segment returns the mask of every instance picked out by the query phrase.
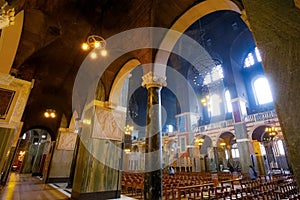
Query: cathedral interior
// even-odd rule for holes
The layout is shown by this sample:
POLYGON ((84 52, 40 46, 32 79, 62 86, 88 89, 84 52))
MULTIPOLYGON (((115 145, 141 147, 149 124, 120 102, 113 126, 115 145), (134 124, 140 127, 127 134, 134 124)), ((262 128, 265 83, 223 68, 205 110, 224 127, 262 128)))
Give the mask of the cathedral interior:
MULTIPOLYGON (((217 173, 220 181, 223 174, 249 178, 249 165, 253 166, 260 176, 268 177, 286 175, 296 183, 300 182, 299 136, 300 86, 300 1, 262 0, 258 1, 242 0, 133 0, 62 0, 58 1, 42 0, 0 0, 0 182, 1 186, 0 197, 4 198, 11 179, 18 175, 27 175, 40 178, 43 184, 66 183, 70 199, 111 199, 130 194, 127 182, 133 180, 131 184, 136 185, 133 193, 140 194, 132 198, 147 199, 176 199, 181 195, 179 188, 175 196, 169 192, 165 174, 171 166, 175 169, 175 177, 184 174, 195 178, 209 176, 213 179, 217 173)), ((270 199, 278 198, 268 193, 263 193, 270 199)))

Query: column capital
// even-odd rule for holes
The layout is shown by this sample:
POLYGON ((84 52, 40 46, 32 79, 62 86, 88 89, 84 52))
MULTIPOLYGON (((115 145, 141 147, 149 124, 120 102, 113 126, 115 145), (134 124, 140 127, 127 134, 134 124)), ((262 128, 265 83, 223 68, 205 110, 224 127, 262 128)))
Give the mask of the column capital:
POLYGON ((147 89, 151 87, 164 87, 168 84, 166 82, 166 77, 163 77, 155 75, 153 72, 150 72, 146 74, 141 78, 143 79, 142 86, 147 88, 147 89))

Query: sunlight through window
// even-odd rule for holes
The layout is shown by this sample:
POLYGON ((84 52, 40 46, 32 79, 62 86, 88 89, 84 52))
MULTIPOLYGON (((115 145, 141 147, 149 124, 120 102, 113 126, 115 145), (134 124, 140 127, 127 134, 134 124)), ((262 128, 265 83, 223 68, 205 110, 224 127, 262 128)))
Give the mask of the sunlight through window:
POLYGON ((259 78, 255 80, 253 86, 254 84, 254 89, 257 101, 258 104, 260 105, 268 103, 273 102, 273 100, 271 92, 269 85, 269 84, 266 78, 262 77, 259 78))
POLYGON ((227 109, 227 113, 228 111, 229 113, 233 111, 232 110, 231 98, 229 90, 226 90, 225 93, 225 97, 227 109))
POLYGON ((285 156, 285 153, 282 140, 278 140, 277 143, 279 151, 279 154, 283 156, 284 154, 285 156))
POLYGON ((211 97, 210 101, 212 102, 210 102, 211 108, 211 115, 213 116, 217 116, 221 114, 220 105, 221 100, 220 99, 219 95, 215 94, 214 93, 211 97))
POLYGON ((247 68, 252 66, 257 62, 261 62, 262 60, 259 50, 256 46, 254 50, 255 51, 253 51, 249 53, 248 54, 244 61, 244 68, 247 68))
POLYGON ((222 66, 220 65, 216 65, 218 66, 213 67, 211 71, 206 74, 204 78, 203 85, 209 85, 211 83, 215 82, 224 78, 222 66))
POLYGON ((255 47, 255 52, 256 58, 258 62, 261 62, 262 60, 260 53, 257 47, 255 47))

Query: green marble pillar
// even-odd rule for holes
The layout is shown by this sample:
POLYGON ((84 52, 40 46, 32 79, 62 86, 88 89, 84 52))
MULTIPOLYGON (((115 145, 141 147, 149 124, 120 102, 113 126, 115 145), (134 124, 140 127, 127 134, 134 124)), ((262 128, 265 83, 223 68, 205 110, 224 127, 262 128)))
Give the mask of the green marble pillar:
POLYGON ((40 167, 44 150, 45 144, 46 143, 39 143, 37 146, 37 150, 34 160, 32 167, 32 174, 37 176, 38 175, 42 175, 42 173, 40 167))
POLYGON ((205 172, 206 171, 205 160, 205 155, 200 155, 200 172, 205 172))
POLYGON ((11 159, 10 161, 11 155, 11 146, 13 142, 13 138, 15 129, 4 128, 0 128, 0 183, 3 185, 5 185, 7 177, 6 174, 8 174, 9 167, 6 167, 10 165, 11 159))
POLYGON ((161 140, 162 136, 161 129, 161 99, 160 92, 161 88, 156 86, 152 87, 148 87, 148 96, 147 117, 146 140, 146 151, 145 164, 144 187, 144 199, 153 199, 157 200, 162 199, 162 144, 161 140))
POLYGON ((214 155, 214 159, 215 165, 216 167, 214 171, 217 170, 215 171, 220 171, 220 168, 219 163, 220 165, 219 151, 218 147, 213 147, 214 155))
POLYGON ((252 143, 249 141, 248 137, 247 128, 245 124, 246 123, 237 123, 234 125, 235 129, 236 137, 237 138, 236 140, 238 144, 238 147, 240 158, 239 157, 240 165, 241 169, 243 173, 248 173, 249 169, 249 165, 253 165, 252 164, 250 156, 252 155, 252 158, 255 159, 255 157, 252 143))
POLYGON ((121 147, 121 141, 109 139, 117 130, 108 129, 113 122, 111 116, 111 110, 107 108, 99 106, 95 107, 100 112, 95 112, 94 107, 94 106, 85 111, 83 125, 80 134, 79 148, 78 151, 71 196, 72 198, 77 200, 102 199, 113 199, 120 198, 120 183, 121 177, 120 169, 121 147), (97 123, 97 120, 101 120, 106 119, 102 124, 102 121, 97 123), (96 135, 99 133, 108 133, 105 135, 96 135))

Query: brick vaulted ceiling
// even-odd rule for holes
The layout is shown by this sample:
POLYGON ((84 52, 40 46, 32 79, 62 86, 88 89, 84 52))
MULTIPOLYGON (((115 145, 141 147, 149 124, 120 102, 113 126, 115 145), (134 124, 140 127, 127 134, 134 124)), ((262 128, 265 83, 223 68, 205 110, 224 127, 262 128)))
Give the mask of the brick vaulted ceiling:
MULTIPOLYGON (((14 63, 10 73, 19 78, 30 81, 34 78, 34 86, 31 92, 22 120, 24 123, 23 132, 31 128, 38 127, 45 128, 55 137, 57 131, 61 124, 62 118, 66 119, 65 127, 68 125, 72 115, 72 91, 74 82, 77 72, 87 53, 82 51, 80 48, 81 43, 85 41, 88 35, 93 34, 97 34, 107 38, 122 31, 134 28, 154 26, 169 28, 175 20, 189 8, 200 1, 188 0, 184 1, 180 0, 165 1, 157 0, 45 0, 11 0, 7 2, 15 8, 17 12, 24 9, 25 13, 24 24, 20 42, 14 63), (43 117, 43 113, 48 107, 57 110, 58 117, 54 120, 47 120, 43 117)), ((108 77, 102 80, 107 91, 109 91, 112 82, 116 73, 125 62, 131 58, 137 58, 143 63, 149 63, 153 59, 152 50, 147 49, 145 50, 138 50, 119 59, 108 69, 112 73, 106 73, 108 77)))

